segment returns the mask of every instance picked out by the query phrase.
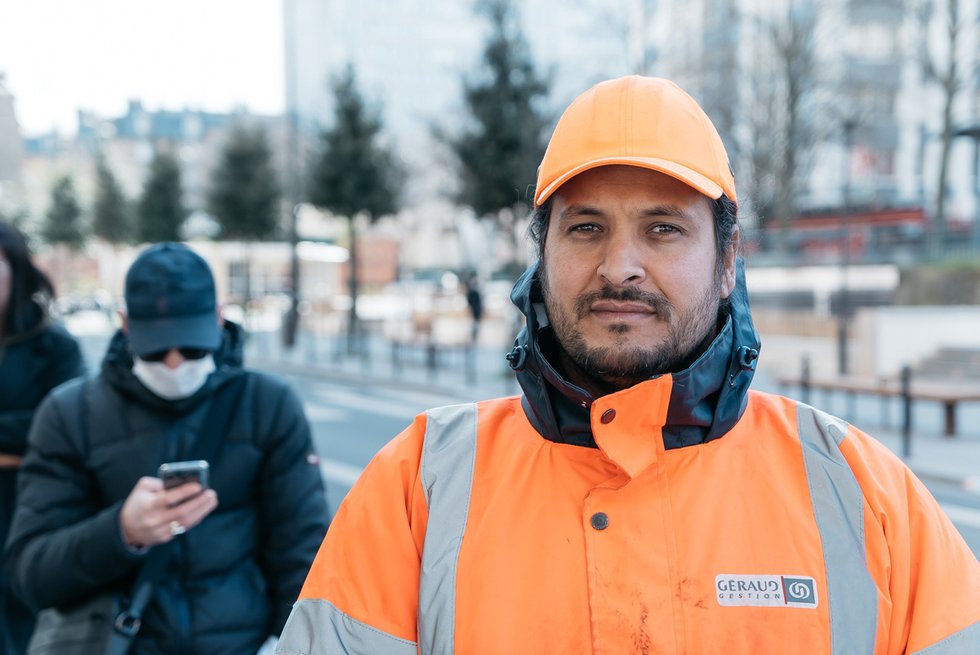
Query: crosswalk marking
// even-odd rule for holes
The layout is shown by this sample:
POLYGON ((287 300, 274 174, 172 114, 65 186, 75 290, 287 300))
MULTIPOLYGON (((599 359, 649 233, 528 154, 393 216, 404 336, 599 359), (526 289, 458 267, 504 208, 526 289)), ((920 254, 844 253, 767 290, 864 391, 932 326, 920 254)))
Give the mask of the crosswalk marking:
POLYGON ((322 459, 320 467, 325 480, 339 485, 343 485, 349 487, 355 483, 361 472, 362 468, 348 463, 330 459, 322 459))

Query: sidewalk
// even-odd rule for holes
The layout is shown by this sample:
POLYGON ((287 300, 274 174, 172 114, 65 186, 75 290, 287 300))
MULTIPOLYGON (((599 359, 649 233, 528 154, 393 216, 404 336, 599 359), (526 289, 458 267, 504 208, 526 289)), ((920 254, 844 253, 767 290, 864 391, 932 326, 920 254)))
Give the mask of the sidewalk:
MULTIPOLYGON (((343 340, 301 334, 296 347, 289 351, 283 348, 279 333, 260 332, 251 334, 246 349, 246 362, 251 367, 319 377, 327 377, 436 393, 465 402, 520 393, 516 380, 504 357, 510 348, 481 346, 474 351, 472 362, 474 369, 469 369, 465 355, 460 352, 443 353, 432 368, 424 352, 405 353, 400 366, 393 359, 391 346, 379 337, 370 337, 364 355, 347 356, 343 340)), ((976 422, 961 419, 961 425, 972 427, 966 433, 951 439, 941 436, 942 417, 933 407, 916 408, 915 430, 911 438, 911 456, 904 461, 925 482, 933 482, 980 494, 980 434, 972 429, 976 422)), ((902 442, 897 420, 884 422, 880 404, 869 399, 858 403, 855 417, 846 417, 901 457, 902 442)), ((757 374, 752 388, 762 391, 782 392, 763 368, 757 374)), ((844 414, 843 399, 834 399, 830 407, 823 407, 827 400, 820 394, 810 401, 834 415, 844 414)))
MULTIPOLYGON (((922 481, 927 483, 934 482, 952 486, 964 491, 980 494, 980 440, 968 437, 949 438, 940 436, 925 436, 913 433, 911 441, 911 457, 903 458, 905 462, 922 481)), ((902 452, 901 435, 891 431, 868 427, 858 426, 881 442, 900 457, 902 452)))
POLYGON ((284 348, 279 332, 252 332, 246 343, 245 360, 248 367, 278 369, 293 373, 326 376, 336 379, 354 379, 375 384, 425 391, 447 396, 465 402, 519 393, 519 386, 504 357, 510 348, 483 346, 473 349, 471 361, 463 351, 455 350, 438 352, 433 367, 422 349, 402 350, 397 361, 390 343, 377 335, 367 335, 364 352, 351 355, 346 352, 346 340, 342 338, 320 337, 301 332, 297 336, 297 345, 291 350, 284 348))

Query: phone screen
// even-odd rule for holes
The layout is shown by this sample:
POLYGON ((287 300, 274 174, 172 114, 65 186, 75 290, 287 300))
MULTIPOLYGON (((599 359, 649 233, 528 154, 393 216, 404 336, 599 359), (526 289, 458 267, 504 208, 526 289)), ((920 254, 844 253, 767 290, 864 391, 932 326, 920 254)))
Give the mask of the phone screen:
POLYGON ((180 462, 171 462, 160 465, 158 472, 158 476, 163 482, 165 489, 173 488, 189 482, 198 482, 202 487, 208 488, 209 462, 202 460, 180 462))

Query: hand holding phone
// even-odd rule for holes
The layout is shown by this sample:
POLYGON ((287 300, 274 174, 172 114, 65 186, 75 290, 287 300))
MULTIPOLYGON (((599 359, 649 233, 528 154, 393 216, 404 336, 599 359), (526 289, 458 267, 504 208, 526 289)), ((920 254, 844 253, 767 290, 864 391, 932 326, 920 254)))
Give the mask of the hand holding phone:
POLYGON ((120 513, 120 525, 125 542, 133 548, 142 548, 166 542, 194 527, 217 507, 217 496, 213 490, 208 489, 208 462, 201 460, 186 462, 168 462, 159 467, 157 477, 143 477, 139 479, 124 503, 120 513), (184 485, 191 482, 198 482, 202 487, 191 488, 184 485))

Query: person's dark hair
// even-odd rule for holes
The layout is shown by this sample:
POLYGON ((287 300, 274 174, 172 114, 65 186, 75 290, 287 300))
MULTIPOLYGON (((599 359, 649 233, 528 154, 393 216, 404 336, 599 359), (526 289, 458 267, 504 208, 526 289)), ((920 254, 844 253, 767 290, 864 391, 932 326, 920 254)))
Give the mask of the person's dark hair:
POLYGON ((34 327, 43 315, 45 303, 54 296, 54 288, 48 276, 34 265, 27 243, 22 233, 15 227, 0 220, 0 249, 9 263, 11 291, 7 307, 3 333, 7 335, 18 334, 34 327))
MULTIPOLYGON (((737 207, 736 203, 723 194, 720 198, 711 201, 715 224, 715 234, 717 262, 719 273, 724 265, 724 255, 727 249, 732 246, 737 228, 737 207)), ((536 245, 539 260, 543 259, 545 243, 552 206, 552 198, 548 198, 542 205, 533 208, 528 229, 528 233, 536 245)))

